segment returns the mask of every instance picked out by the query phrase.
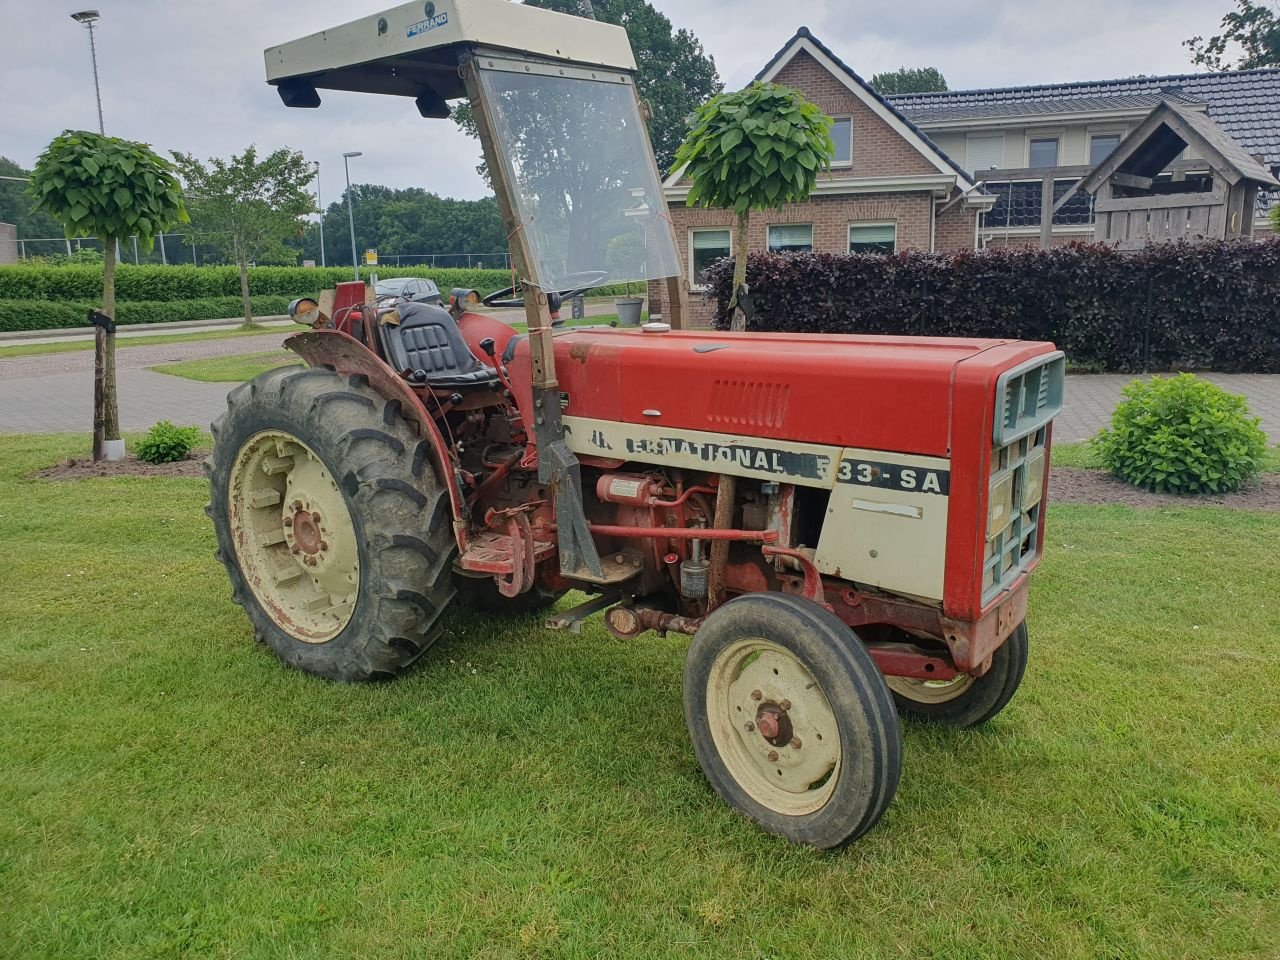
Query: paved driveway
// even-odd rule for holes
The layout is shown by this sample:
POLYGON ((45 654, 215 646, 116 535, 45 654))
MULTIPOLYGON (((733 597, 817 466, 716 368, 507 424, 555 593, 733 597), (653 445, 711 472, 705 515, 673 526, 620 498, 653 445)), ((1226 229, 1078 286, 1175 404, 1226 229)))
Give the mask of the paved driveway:
MULTIPOLYGON (((259 336, 121 348, 116 352, 122 428, 127 431, 145 430, 159 419, 205 427, 223 411, 230 384, 201 383, 146 370, 164 362, 266 351, 277 347, 295 328, 286 328, 259 336)), ((0 359, 0 432, 66 432, 91 430, 92 399, 92 351, 80 351, 29 357, 0 359)), ((1130 375, 1071 375, 1067 381, 1065 411, 1055 424, 1055 439, 1061 442, 1085 440, 1106 425, 1130 375)), ((1280 375, 1210 374, 1206 377, 1234 392, 1244 393, 1274 443, 1280 443, 1280 375)))

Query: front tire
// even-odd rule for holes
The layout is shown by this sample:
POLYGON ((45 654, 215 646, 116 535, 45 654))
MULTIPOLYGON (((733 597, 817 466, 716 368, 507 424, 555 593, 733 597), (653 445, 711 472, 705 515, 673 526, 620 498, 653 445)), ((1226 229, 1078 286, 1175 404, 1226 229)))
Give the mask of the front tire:
POLYGON ((698 760, 713 788, 725 802, 772 832, 795 842, 826 849, 842 846, 869 831, 884 813, 896 792, 902 764, 900 725, 884 678, 852 630, 817 603, 785 594, 761 593, 735 598, 712 613, 693 638, 684 670, 684 704, 687 724, 698 760))
POLYGON ((214 449, 205 466, 212 488, 207 512, 215 524, 219 559, 227 569, 235 602, 244 608, 256 635, 286 663, 305 672, 340 681, 383 679, 398 675, 416 661, 438 637, 440 617, 452 599, 451 562, 454 550, 447 495, 433 473, 430 446, 400 414, 400 405, 377 394, 362 375, 345 378, 327 370, 290 367, 268 371, 229 394, 227 412, 213 424, 214 449))
POLYGON ((888 677, 887 682, 899 711, 904 716, 919 720, 957 728, 966 728, 985 723, 1003 710, 1011 700, 1022 682, 1028 660, 1028 631, 1024 620, 993 654, 991 668, 979 678, 962 674, 950 681, 931 681, 900 677, 888 677))

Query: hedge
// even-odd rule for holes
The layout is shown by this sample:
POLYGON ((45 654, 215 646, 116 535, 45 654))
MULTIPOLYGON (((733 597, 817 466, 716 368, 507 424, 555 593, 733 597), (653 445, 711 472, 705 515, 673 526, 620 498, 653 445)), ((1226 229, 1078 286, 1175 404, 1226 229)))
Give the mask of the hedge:
MULTIPOLYGON (((240 296, 239 273, 235 266, 136 266, 121 264, 117 271, 117 301, 187 301, 205 298, 240 296)), ((13 265, 0 267, 0 299, 89 302, 101 299, 102 266, 43 266, 13 265)), ((352 271, 348 268, 254 267, 249 270, 250 290, 254 296, 274 295, 289 298, 315 294, 321 289, 352 279, 352 271)), ((512 282, 509 270, 402 268, 381 268, 377 272, 379 277, 430 276, 444 292, 454 287, 472 288, 487 293, 506 287, 512 282)), ((623 284, 593 290, 593 295, 623 295, 623 284)), ((367 279, 370 271, 362 268, 362 276, 367 279)))
MULTIPOLYGON (((142 301, 117 303, 117 322, 122 325, 163 323, 168 322, 242 317, 242 300, 237 296, 173 301, 142 301)), ((0 299, 0 331, 41 330, 87 326, 87 312, 100 304, 100 300, 79 302, 38 300, 14 300, 0 299)), ((251 301, 255 316, 284 315, 291 297, 273 295, 253 297, 251 301)))
MULTIPOLYGON (((998 337, 1055 341, 1073 365, 1101 371, 1212 370, 1223 372, 1280 372, 1280 237, 1261 240, 1164 243, 1126 254, 1102 244, 1079 244, 1047 250, 997 249, 941 254, 904 252, 893 255, 751 254, 747 274, 757 309, 748 329, 769 331, 998 337)), ((728 329, 733 262, 728 258, 715 263, 703 274, 709 297, 716 301, 715 327, 728 329)))

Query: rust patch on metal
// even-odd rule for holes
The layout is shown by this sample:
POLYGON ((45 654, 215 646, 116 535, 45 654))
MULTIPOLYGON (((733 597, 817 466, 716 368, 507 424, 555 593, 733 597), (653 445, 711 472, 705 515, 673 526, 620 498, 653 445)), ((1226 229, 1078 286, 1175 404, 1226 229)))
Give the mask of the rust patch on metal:
POLYGON ((570 358, 579 361, 585 365, 588 359, 590 344, 583 342, 574 342, 570 348, 570 358))

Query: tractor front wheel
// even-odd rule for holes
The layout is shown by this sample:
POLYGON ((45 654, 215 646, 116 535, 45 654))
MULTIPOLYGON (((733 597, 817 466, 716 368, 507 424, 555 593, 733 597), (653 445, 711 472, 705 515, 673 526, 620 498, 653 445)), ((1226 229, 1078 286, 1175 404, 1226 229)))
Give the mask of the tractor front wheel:
POLYGON ((1003 710, 1015 694, 1023 678, 1028 660, 1028 634, 1024 620, 995 652, 989 670, 980 677, 961 674, 950 680, 933 681, 901 677, 887 677, 887 682, 899 711, 903 716, 958 728, 966 728, 986 722, 1003 710))
POLYGON ((738 597, 715 610, 693 637, 684 672, 684 704, 687 724, 701 768, 721 799, 771 832, 822 849, 836 848, 859 837, 874 826, 894 797, 901 771, 901 737, 898 718, 882 675, 853 632, 822 606, 804 599, 775 592, 738 597))
POLYGON ((285 663, 311 674, 344 681, 392 678, 413 663, 439 635, 439 619, 452 598, 451 561, 455 549, 446 494, 432 471, 430 448, 402 415, 398 403, 387 401, 360 376, 345 378, 327 370, 287 367, 267 372, 231 392, 228 411, 213 425, 214 449, 206 465, 211 485, 210 514, 217 534, 218 554, 230 577, 234 601, 243 607, 257 636, 285 663))

